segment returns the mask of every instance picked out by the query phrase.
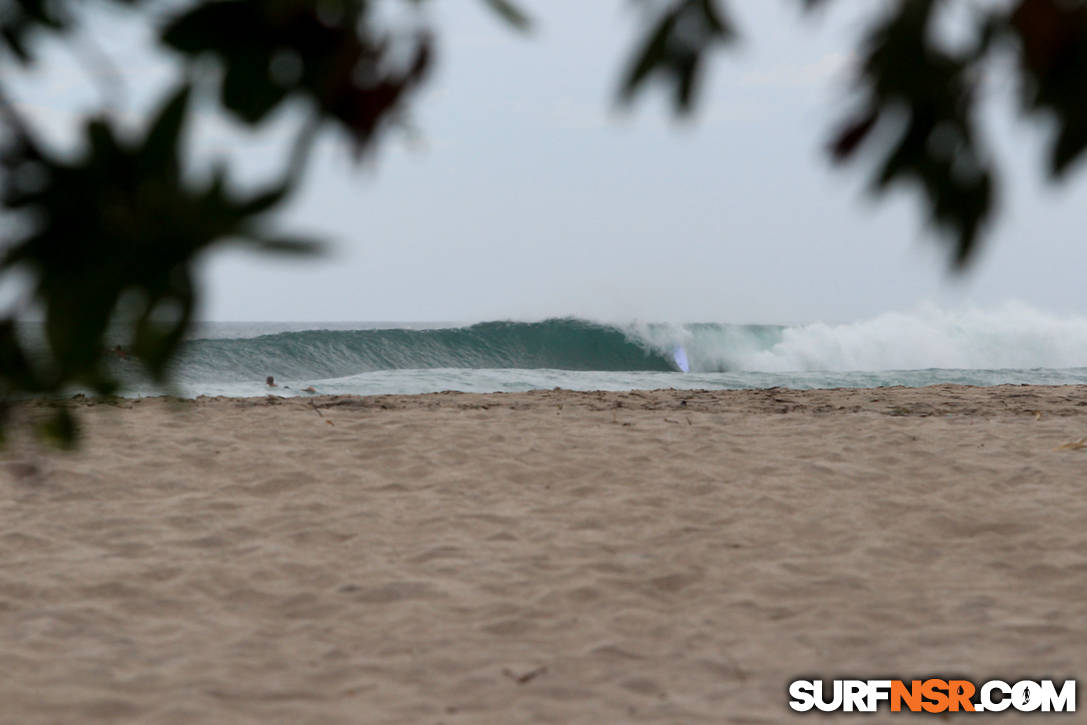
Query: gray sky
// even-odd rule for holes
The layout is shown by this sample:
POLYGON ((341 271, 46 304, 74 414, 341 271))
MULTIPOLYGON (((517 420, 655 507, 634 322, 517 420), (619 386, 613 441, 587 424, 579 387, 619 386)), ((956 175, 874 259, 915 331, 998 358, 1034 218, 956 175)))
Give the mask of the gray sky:
MULTIPOLYGON (((302 191, 283 218, 284 227, 318 234, 334 242, 330 255, 308 262, 229 250, 206 260, 204 318, 212 320, 474 320, 572 315, 609 320, 760 322, 851 321, 929 301, 947 307, 974 305, 989 308, 1014 299, 1053 313, 1087 314, 1082 272, 1087 268, 1087 242, 1081 232, 1087 192, 1084 173, 1057 189, 1041 180, 1041 127, 1019 120, 1009 84, 993 83, 986 119, 990 140, 1004 166, 1003 209, 979 261, 963 279, 949 276, 943 250, 932 241, 914 195, 900 191, 875 204, 864 194, 865 163, 833 169, 821 153, 828 132, 848 106, 846 87, 851 53, 867 0, 837 0, 830 12, 805 19, 794 0, 730 3, 744 42, 718 55, 704 86, 699 111, 690 122, 676 122, 663 93, 644 93, 631 113, 617 113, 614 102, 618 76, 638 34, 632 3, 615 0, 523 0, 538 22, 528 38, 507 29, 473 0, 431 2, 426 12, 440 38, 437 70, 412 107, 419 138, 393 133, 363 166, 353 165, 346 140, 330 132, 319 146, 302 191)), ((92 106, 102 98, 70 55, 56 49, 49 69, 19 86, 19 101, 64 145, 75 110, 92 106)), ((227 153, 250 180, 277 168, 292 117, 288 111, 277 127, 253 140, 222 120, 202 118, 197 145, 201 159, 227 153)), ((172 68, 168 60, 142 52, 138 24, 96 18, 96 32, 125 75, 130 107, 143 111, 172 68)))

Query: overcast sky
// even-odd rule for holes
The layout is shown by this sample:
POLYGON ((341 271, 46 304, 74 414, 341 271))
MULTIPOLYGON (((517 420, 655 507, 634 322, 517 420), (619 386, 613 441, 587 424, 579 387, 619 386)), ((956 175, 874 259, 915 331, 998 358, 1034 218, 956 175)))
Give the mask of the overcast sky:
MULTIPOLYGON (((1005 169, 1000 217, 979 260, 964 278, 948 275, 945 253, 927 230, 915 196, 901 191, 874 203, 863 193, 868 169, 863 163, 833 169, 821 151, 830 129, 848 107, 846 84, 859 19, 875 2, 838 0, 830 12, 804 18, 795 0, 730 3, 744 41, 715 58, 694 119, 677 123, 662 93, 644 93, 630 114, 617 111, 614 90, 638 29, 631 3, 618 0, 523 0, 537 22, 529 37, 509 30, 473 0, 449 0, 425 5, 440 44, 436 70, 411 107, 419 138, 393 133, 361 168, 352 162, 348 142, 331 131, 319 146, 303 190, 283 217, 283 227, 320 234, 334 243, 329 254, 312 262, 229 251, 210 256, 203 268, 206 291, 202 317, 211 320, 475 320, 573 315, 610 320, 758 322, 852 321, 930 301, 946 307, 997 305, 1013 299, 1056 314, 1087 314, 1087 240, 1081 230, 1087 201, 1087 174, 1074 175, 1072 183, 1053 189, 1041 176, 1042 129, 1017 118, 1011 86, 993 83, 986 118, 987 133, 1005 169)), ((71 137, 72 112, 102 102, 73 55, 54 49, 49 67, 18 86, 18 101, 61 144, 71 137)), ((169 59, 144 52, 137 25, 111 16, 95 20, 96 33, 125 76, 128 110, 142 111, 174 69, 169 59)), ((202 117, 197 144, 202 158, 225 153, 253 180, 279 167, 284 132, 293 119, 288 112, 275 129, 250 140, 224 122, 202 117)))

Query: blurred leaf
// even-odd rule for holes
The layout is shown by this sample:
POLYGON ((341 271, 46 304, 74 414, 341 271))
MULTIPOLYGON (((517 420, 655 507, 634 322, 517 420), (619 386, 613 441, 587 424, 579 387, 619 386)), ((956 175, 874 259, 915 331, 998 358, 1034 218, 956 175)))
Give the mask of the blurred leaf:
POLYGON ((178 148, 184 125, 188 103, 192 91, 188 85, 183 85, 177 91, 164 105, 157 117, 153 119, 145 138, 143 159, 145 166, 143 170, 146 174, 164 173, 170 176, 176 175, 180 169, 180 161, 178 155, 178 148))
POLYGON ((635 59, 622 86, 622 93, 625 98, 630 99, 654 70, 668 62, 667 51, 669 41, 674 31, 674 27, 678 19, 678 10, 674 9, 662 16, 654 30, 647 37, 640 52, 635 55, 635 59))
POLYGON ((283 237, 255 241, 254 245, 260 250, 279 254, 302 255, 308 255, 322 252, 323 245, 318 241, 283 237))
POLYGON ((131 351, 155 380, 163 380, 190 324, 198 295, 191 270, 199 253, 215 244, 241 239, 255 246, 266 246, 265 216, 287 197, 288 184, 249 195, 232 192, 222 171, 201 184, 187 180, 179 166, 191 92, 183 85, 167 97, 141 137, 130 141, 119 136, 110 122, 99 118, 87 122, 85 151, 78 157, 54 157, 15 141, 2 161, 9 180, 21 178, 15 171, 27 162, 39 166, 50 183, 26 189, 17 183, 5 185, 3 203, 10 211, 31 215, 38 221, 22 236, 14 238, 0 266, 0 272, 18 266, 31 272, 36 279, 35 293, 44 310, 48 355, 36 364, 23 353, 11 327, 0 326, 0 359, 9 388, 56 394, 75 384, 105 395, 117 389, 106 359, 106 332, 122 313, 131 330, 131 351))
POLYGON ((158 382, 164 382, 175 352, 179 347, 190 324, 195 306, 195 291, 189 272, 185 270, 176 270, 171 276, 169 288, 161 292, 159 296, 148 303, 139 319, 134 324, 131 345, 131 351, 144 362, 151 376, 158 382), (167 308, 173 311, 172 319, 163 319, 156 317, 156 313, 162 314, 167 308))
POLYGON ((17 26, 6 24, 0 27, 0 36, 16 58, 25 64, 29 64, 32 59, 23 40, 23 34, 17 26))
POLYGON ((1051 177, 1060 177, 1080 158, 1087 145, 1087 83, 1087 8, 1081 3, 1061 2, 1057 0, 1020 0, 1005 21, 1010 33, 1018 43, 1020 68, 1023 74, 1023 106, 1029 112, 1045 112, 1056 120, 1055 136, 1050 151, 1049 166, 1051 177))
POLYGON ((713 0, 674 0, 660 15, 634 56, 620 88, 620 98, 627 104, 654 74, 659 74, 673 84, 674 102, 677 112, 689 112, 693 106, 705 54, 717 45, 723 45, 734 40, 736 34, 713 0))
POLYGON ((394 117, 405 96, 420 84, 430 66, 431 38, 421 31, 410 40, 398 36, 397 44, 369 29, 368 3, 357 0, 340 0, 335 16, 323 11, 318 0, 219 0, 197 4, 170 21, 161 32, 162 43, 187 57, 212 56, 224 71, 220 93, 221 105, 250 126, 260 123, 291 96, 309 99, 323 117, 338 122, 351 136, 360 152, 370 143, 381 124, 394 117), (297 77, 288 79, 276 74, 277 62, 286 57, 298 59, 297 77))
POLYGON ((240 202, 239 212, 245 215, 255 215, 270 211, 285 200, 290 191, 290 186, 286 184, 280 184, 266 191, 258 193, 246 200, 240 202))
POLYGON ((33 60, 28 41, 36 32, 43 30, 58 32, 67 30, 71 24, 70 18, 64 14, 64 3, 54 2, 47 0, 7 0, 0 8, 0 36, 13 55, 22 63, 29 65, 33 60))
MULTIPOLYGON (((30 41, 42 31, 58 33, 64 33, 77 26, 77 14, 66 12, 70 5, 81 5, 73 0, 1 0, 0 5, 0 38, 2 42, 17 60, 25 65, 35 61, 30 49, 30 41)), ((143 0, 112 0, 116 4, 136 6, 142 4, 143 0)))
POLYGON ((836 160, 842 160, 851 155, 864 140, 875 125, 879 116, 878 111, 870 111, 850 120, 836 135, 830 147, 830 151, 836 160))
POLYGON ((18 339, 15 321, 9 318, 0 321, 0 401, 16 392, 31 393, 41 392, 42 386, 18 339))
POLYGON ((513 27, 523 32, 527 31, 531 28, 532 22, 528 16, 516 5, 508 0, 483 0, 487 5, 513 27))
POLYGON ((894 9, 869 29, 858 80, 864 98, 861 112, 847 119, 829 147, 836 160, 850 159, 871 136, 870 132, 881 118, 887 117, 889 129, 898 128, 897 134, 879 134, 881 147, 872 151, 882 155, 871 181, 871 189, 877 194, 900 182, 918 188, 926 200, 934 226, 949 237, 954 265, 961 269, 970 261, 981 231, 990 218, 995 200, 995 173, 979 140, 974 99, 975 67, 988 47, 988 39, 958 53, 940 47, 930 35, 936 0, 899 0, 894 9))

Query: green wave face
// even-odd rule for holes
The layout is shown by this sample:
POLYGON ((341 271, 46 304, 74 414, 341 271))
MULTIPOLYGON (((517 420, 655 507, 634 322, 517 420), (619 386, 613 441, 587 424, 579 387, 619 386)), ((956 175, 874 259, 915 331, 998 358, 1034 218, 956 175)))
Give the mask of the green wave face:
POLYGON ((214 380, 233 381, 261 379, 270 374, 286 380, 331 378, 381 370, 452 368, 497 369, 554 369, 584 371, 675 371, 671 347, 663 342, 657 344, 620 328, 569 318, 532 323, 510 322, 485 322, 468 327, 421 330, 393 329, 288 332, 245 339, 194 340, 188 343, 175 372, 182 381, 214 380))

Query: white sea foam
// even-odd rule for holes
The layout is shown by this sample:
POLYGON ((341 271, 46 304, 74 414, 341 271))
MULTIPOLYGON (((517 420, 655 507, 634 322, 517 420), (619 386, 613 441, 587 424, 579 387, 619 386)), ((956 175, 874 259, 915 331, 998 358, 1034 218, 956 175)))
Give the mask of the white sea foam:
POLYGON ((938 369, 1063 369, 1087 366, 1087 317, 1064 317, 1041 312, 1022 304, 1010 303, 995 309, 946 310, 927 304, 911 312, 888 312, 863 321, 844 324, 816 323, 772 329, 761 326, 687 328, 675 343, 687 345, 693 369, 776 372, 799 371, 870 371, 938 369))

